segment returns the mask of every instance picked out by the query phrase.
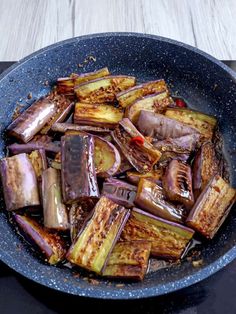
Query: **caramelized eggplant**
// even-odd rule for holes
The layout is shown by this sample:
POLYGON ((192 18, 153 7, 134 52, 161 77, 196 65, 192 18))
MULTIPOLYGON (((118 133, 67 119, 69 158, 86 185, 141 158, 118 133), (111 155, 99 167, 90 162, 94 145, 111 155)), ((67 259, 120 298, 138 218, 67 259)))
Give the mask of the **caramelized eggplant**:
POLYGON ((177 121, 169 118, 163 115, 141 110, 137 123, 137 128, 144 136, 148 136, 159 140, 163 140, 171 138, 178 138, 186 135, 199 133, 197 130, 187 125, 177 121))
POLYGON ((124 206, 128 208, 132 208, 134 205, 134 201, 136 196, 137 188, 137 187, 120 180, 112 178, 107 178, 103 185, 102 194, 116 203, 120 205, 124 206))
POLYGON ((170 108, 166 111, 165 115, 170 118, 179 121, 188 125, 197 130, 201 135, 204 140, 211 140, 213 135, 213 134, 217 121, 215 117, 208 115, 199 112, 184 108, 170 108))
POLYGON ((147 179, 141 178, 139 182, 137 193, 136 197, 134 201, 136 205, 145 210, 151 213, 156 216, 158 216, 171 221, 179 222, 182 223, 185 217, 185 213, 183 208, 178 208, 172 204, 167 201, 162 187, 155 183, 147 179))
POLYGON ((144 174, 138 173, 140 172, 128 171, 126 174, 128 181, 130 181, 132 184, 137 185, 139 184, 140 179, 145 178, 143 179, 147 179, 155 183, 159 183, 161 181, 163 174, 163 170, 161 167, 160 169, 154 170, 150 172, 144 174))
POLYGON ((80 125, 69 123, 56 123, 52 125, 51 130, 55 132, 65 133, 65 132, 70 130, 75 131, 79 131, 91 133, 106 133, 110 132, 110 129, 102 127, 93 126, 87 125, 80 125))
POLYGON ((47 169, 47 158, 45 152, 45 150, 41 149, 37 150, 35 150, 31 152, 28 156, 31 162, 35 172, 37 178, 41 178, 43 171, 47 169))
POLYGON ((131 88, 125 91, 121 92, 116 95, 117 100, 119 101, 119 105, 125 108, 130 105, 138 99, 145 96, 156 93, 164 92, 168 92, 168 88, 164 80, 159 80, 155 81, 151 81, 131 88))
POLYGON ((193 166, 193 183, 194 195, 196 199, 202 191, 209 182, 213 176, 215 174, 219 172, 219 164, 218 162, 213 144, 210 142, 205 142, 201 147, 197 153, 194 159, 193 166))
POLYGON ((44 127, 47 122, 49 122, 52 117, 56 114, 57 110, 57 105, 47 97, 42 99, 35 102, 28 108, 17 118, 8 126, 7 130, 11 136, 15 137, 22 142, 26 143, 30 141, 34 136, 37 133, 44 127))
POLYGON ((126 106, 125 116, 131 120, 133 124, 136 124, 141 110, 144 110, 157 113, 161 113, 164 112, 167 107, 168 106, 172 105, 174 102, 170 95, 168 91, 163 92, 149 95, 145 97, 139 99, 127 107, 126 106))
POLYGON ((40 205, 36 174, 27 154, 20 154, 11 157, 7 157, 0 160, 0 172, 2 183, 6 208, 9 211, 11 211, 30 206, 35 206, 40 205))
POLYGON ((94 139, 89 135, 64 135, 61 139, 62 180, 63 199, 66 204, 85 199, 92 197, 98 197, 99 195, 93 157, 94 151, 94 139))
POLYGON ((95 71, 77 75, 78 76, 74 76, 74 79, 75 87, 83 83, 91 81, 96 79, 105 77, 109 75, 110 75, 109 71, 107 67, 105 67, 95 71))
POLYGON ((73 99, 75 94, 74 93, 74 78, 72 77, 62 77, 57 79, 57 89, 56 89, 58 94, 62 94, 66 96, 70 99, 73 99))
POLYGON ((187 245, 192 238, 194 233, 195 232, 191 229, 182 225, 172 222, 166 220, 145 212, 137 208, 135 208, 131 211, 131 215, 126 224, 121 236, 121 238, 127 241, 132 241, 143 240, 150 241, 152 245, 151 248, 151 255, 154 256, 172 260, 180 259, 187 245))
POLYGON ((106 197, 101 197, 94 209, 94 212, 91 218, 80 232, 67 253, 67 259, 72 263, 92 271, 100 274, 104 266, 109 255, 117 241, 129 215, 129 211, 123 207, 116 204, 106 197))
POLYGON ((148 241, 142 240, 144 241, 126 241, 117 243, 112 251, 102 275, 105 276, 115 278, 120 278, 136 280, 143 280, 148 268, 149 257, 151 248, 151 243, 148 241))
POLYGON ((121 120, 122 120, 123 116, 123 111, 118 108, 116 108, 110 105, 102 104, 92 104, 80 103, 76 103, 74 117, 74 123, 76 123, 80 125, 89 125, 99 127, 109 128, 114 129, 121 120))
POLYGON ((191 227, 202 234, 204 236, 209 239, 212 239, 228 215, 231 208, 235 201, 236 195, 236 191, 218 175, 215 175, 209 183, 202 192, 197 200, 188 217, 186 223, 191 227))
POLYGON ((120 154, 116 147, 111 143, 98 136, 94 136, 94 160, 96 172, 97 176, 105 178, 105 177, 109 177, 112 176, 117 173, 121 164, 121 159, 120 154))
POLYGON ((14 218, 17 224, 23 232, 25 236, 35 243, 45 257, 47 262, 51 265, 54 265, 60 262, 64 259, 66 252, 65 247, 65 243, 59 235, 55 233, 51 233, 33 219, 25 216, 14 214, 14 218))
POLYGON ((200 134, 196 133, 194 134, 193 134, 182 136, 178 138, 172 138, 160 141, 154 142, 153 145, 155 147, 160 151, 162 152, 162 155, 160 161, 159 161, 161 165, 164 165, 173 159, 176 159, 185 162, 189 159, 190 155, 195 149, 197 145, 200 138, 200 134))
POLYGON ((13 155, 15 155, 23 153, 30 153, 33 151, 42 149, 50 153, 55 153, 53 154, 60 152, 60 147, 57 143, 53 142, 49 143, 33 142, 32 141, 30 142, 25 144, 21 144, 15 143, 8 146, 8 148, 9 152, 13 155))
POLYGON ((44 226, 51 229, 60 230, 65 230, 69 229, 68 213, 65 205, 62 202, 60 173, 57 169, 49 168, 43 172, 42 179, 43 214, 44 220, 44 226))
POLYGON ((95 103, 105 103, 114 102, 116 98, 116 93, 127 89, 135 85, 136 80, 135 77, 122 75, 115 76, 106 76, 105 78, 101 78, 84 83, 79 85, 75 87, 75 93, 80 102, 95 103))
POLYGON ((112 132, 112 136, 115 141, 131 164, 135 167, 137 171, 143 173, 151 171, 153 167, 161 157, 161 153, 152 146, 138 131, 130 121, 129 119, 125 118, 119 123, 119 126, 112 132), (132 140, 138 137, 142 141, 141 145, 140 143, 132 140))
POLYGON ((188 209, 192 207, 194 203, 194 198, 192 188, 192 178, 191 169, 189 165, 185 164, 177 160, 172 160, 166 169, 162 182, 165 193, 170 200, 179 202, 185 205, 186 208, 188 209))

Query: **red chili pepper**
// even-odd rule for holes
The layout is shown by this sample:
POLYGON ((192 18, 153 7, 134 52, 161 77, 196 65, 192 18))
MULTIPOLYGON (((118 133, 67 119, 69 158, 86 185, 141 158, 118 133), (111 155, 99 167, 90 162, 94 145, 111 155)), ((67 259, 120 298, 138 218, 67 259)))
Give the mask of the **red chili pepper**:
POLYGON ((136 136, 132 138, 130 142, 134 144, 136 144, 143 145, 144 143, 144 138, 140 136, 136 136))
POLYGON ((183 108, 187 107, 186 103, 184 102, 185 101, 180 98, 176 98, 175 101, 177 107, 183 108))

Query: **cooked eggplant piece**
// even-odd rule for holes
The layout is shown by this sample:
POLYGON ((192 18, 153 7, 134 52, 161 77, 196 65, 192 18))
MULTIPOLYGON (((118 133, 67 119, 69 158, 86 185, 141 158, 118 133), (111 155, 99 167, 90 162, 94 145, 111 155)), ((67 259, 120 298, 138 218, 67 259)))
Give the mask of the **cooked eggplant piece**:
POLYGON ((164 112, 167 107, 168 106, 172 105, 174 102, 170 95, 168 91, 164 91, 164 92, 153 94, 139 99, 127 107, 126 106, 125 117, 129 118, 133 124, 136 124, 141 110, 144 110, 157 113, 161 113, 164 112))
POLYGON ((109 177, 114 175, 119 169, 121 163, 121 159, 120 154, 116 147, 111 143, 97 136, 94 136, 94 160, 96 172, 97 176, 102 177, 109 177))
POLYGON ((196 199, 202 191, 209 182, 213 176, 215 174, 219 172, 219 164, 218 162, 213 144, 210 142, 205 142, 201 147, 197 153, 194 159, 193 166, 193 183, 194 195, 196 199))
POLYGON ((63 94, 71 99, 73 99, 75 94, 74 93, 74 78, 72 77, 62 77, 57 79, 57 89, 56 89, 58 94, 63 94))
POLYGON ((25 207, 32 206, 36 206, 40 205, 36 174, 32 165, 27 155, 25 154, 20 154, 11 157, 7 157, 0 160, 0 172, 2 183, 6 208, 8 211, 12 211, 20 209, 25 207))
POLYGON ((79 85, 83 83, 87 82, 110 75, 109 71, 107 67, 105 67, 93 72, 90 72, 78 75, 79 76, 75 76, 75 81, 74 79, 75 87, 75 88, 79 85))
POLYGON ((107 178, 103 185, 102 194, 103 195, 107 197, 116 203, 120 205, 124 206, 128 208, 132 208, 134 205, 134 200, 136 196, 137 188, 136 186, 132 185, 120 180, 112 178, 107 178))
POLYGON ((151 248, 151 255, 154 256, 172 260, 180 259, 187 245, 192 238, 194 233, 193 230, 182 225, 172 222, 166 220, 145 212, 137 208, 135 208, 131 211, 131 215, 126 224, 122 233, 121 238, 127 241, 132 241, 143 240, 150 241, 152 245, 151 248))
POLYGON ((51 100, 55 103, 57 108, 56 112, 48 121, 41 130, 40 133, 43 134, 47 134, 53 124, 58 122, 64 122, 71 112, 74 107, 74 103, 69 100, 64 96, 62 95, 58 95, 54 93, 51 100))
POLYGON ((65 132, 70 130, 75 131, 79 131, 93 133, 106 133, 110 132, 110 129, 101 127, 86 125, 80 125, 69 123, 54 123, 51 128, 52 131, 56 132, 65 133, 65 132))
POLYGON ((64 259, 66 253, 65 244, 61 237, 55 233, 51 233, 38 223, 38 222, 31 218, 16 214, 15 213, 14 218, 17 224, 23 232, 25 236, 35 243, 45 257, 47 262, 51 265, 54 265, 60 262, 64 259))
POLYGON ((153 167, 161 157, 161 153, 152 146, 134 126, 129 119, 125 118, 119 123, 119 126, 112 132, 112 136, 115 141, 131 164, 132 164, 138 172, 145 173, 151 171, 153 167))
POLYGON ((74 117, 74 123, 77 123, 81 125, 89 125, 99 127, 110 128, 112 129, 116 127, 118 123, 122 120, 123 116, 123 111, 118 108, 116 108, 110 105, 102 104, 92 104, 80 103, 76 103, 74 117))
POLYGON ((65 230, 69 229, 68 213, 66 207, 62 202, 61 183, 60 173, 57 169, 49 168, 43 172, 42 179, 42 188, 43 204, 43 208, 44 226, 50 229, 61 230, 65 230))
POLYGON ((154 142, 153 145, 155 147, 160 151, 163 153, 159 162, 162 165, 164 165, 173 159, 176 159, 185 162, 189 159, 191 152, 194 151, 197 145, 200 138, 200 134, 196 133, 194 134, 193 134, 182 136, 178 138, 172 138, 161 141, 154 142))
POLYGON ((25 144, 21 144, 15 143, 8 146, 8 148, 9 152, 13 155, 15 155, 23 153, 30 153, 33 151, 42 149, 50 153, 55 153, 53 154, 60 152, 60 146, 56 143, 55 142, 47 143, 35 142, 31 141, 31 142, 25 144))
POLYGON ((117 173, 116 172, 116 176, 119 175, 123 175, 126 171, 134 169, 133 168, 133 167, 129 161, 126 157, 121 150, 119 146, 116 146, 116 147, 118 150, 120 154, 121 159, 121 163, 117 173))
POLYGON ((214 130, 217 123, 217 121, 215 117, 208 115, 199 112, 184 108, 170 108, 166 111, 165 115, 170 118, 179 121, 188 125, 197 130, 201 135, 204 140, 211 140, 213 135, 214 130))
POLYGON ((35 134, 39 132, 50 119, 56 114, 57 110, 57 105, 47 97, 42 99, 35 102, 28 108, 17 118, 8 126, 7 130, 11 136, 15 137, 22 142, 27 143, 33 138, 35 134))
POLYGON ((94 151, 94 139, 89 135, 64 135, 61 139, 62 181, 63 200, 67 204, 77 201, 83 200, 92 197, 98 197, 99 195, 93 157, 94 151))
POLYGON ((136 197, 134 201, 136 205, 145 210, 151 213, 156 216, 172 221, 178 222, 182 223, 185 217, 185 213, 183 208, 178 208, 172 204, 167 201, 162 187, 155 183, 147 179, 141 178, 139 182, 137 193, 136 197))
POLYGON ((117 243, 112 251, 102 275, 114 278, 120 278, 136 280, 143 280, 148 268, 149 258, 151 247, 151 242, 143 240, 144 241, 129 241, 121 242, 117 243))
POLYGON ((131 88, 125 91, 121 92, 116 95, 117 100, 119 101, 119 105, 125 108, 130 105, 138 99, 145 96, 156 93, 164 92, 168 92, 168 88, 164 80, 159 80, 155 81, 151 81, 131 88))
POLYGON ((135 77, 122 75, 115 76, 106 76, 105 78, 101 78, 84 83, 79 85, 75 87, 75 93, 80 102, 94 103, 98 104, 99 103, 105 103, 114 102, 116 98, 116 93, 127 89, 135 85, 136 80, 135 77))
POLYGON ((45 152, 45 150, 41 149, 37 150, 35 150, 31 152, 28 156, 31 162, 35 172, 37 178, 40 178, 42 175, 43 171, 47 169, 47 158, 45 152))
POLYGON ((127 178, 132 184, 137 185, 138 185, 141 178, 147 179, 153 182, 158 183, 161 181, 163 174, 163 170, 161 167, 160 169, 154 170, 150 172, 143 174, 142 174, 138 172, 130 171, 126 173, 127 178))
POLYGON ((188 209, 192 207, 194 203, 194 198, 192 188, 192 177, 191 170, 190 166, 181 162, 177 160, 172 160, 167 167, 162 181, 164 190, 168 198, 172 201, 176 201, 182 203, 188 209))
POLYGON ((222 224, 225 220, 228 215, 231 208, 235 201, 236 195, 236 191, 218 175, 215 175, 199 196, 186 221, 187 225, 199 232, 208 239, 212 239, 215 235, 222 224))
POLYGON ((199 133, 197 130, 187 125, 177 121, 169 118, 163 115, 141 110, 138 120, 136 125, 138 130, 145 136, 148 136, 159 140, 163 140, 171 138, 178 138, 186 135, 199 133))
POLYGON ((94 209, 94 212, 91 218, 80 232, 68 252, 67 259, 72 263, 82 267, 100 274, 104 266, 109 255, 117 241, 129 215, 129 211, 123 207, 116 204, 106 197, 101 197, 94 209))

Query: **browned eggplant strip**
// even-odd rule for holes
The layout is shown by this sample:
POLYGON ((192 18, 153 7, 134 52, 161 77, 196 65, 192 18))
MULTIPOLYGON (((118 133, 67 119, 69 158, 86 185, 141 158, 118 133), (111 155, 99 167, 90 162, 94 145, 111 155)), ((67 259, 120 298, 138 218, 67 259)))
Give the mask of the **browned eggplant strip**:
POLYGON ((31 152, 28 156, 31 162, 36 174, 37 178, 41 178, 43 171, 47 169, 47 158, 45 152, 45 150, 41 149, 37 150, 35 150, 31 152))
POLYGON ((160 183, 163 175, 163 170, 162 168, 160 169, 154 170, 150 172, 148 172, 144 174, 138 173, 140 172, 128 171, 126 174, 128 181, 135 185, 138 185, 141 178, 147 179, 155 183, 160 183))
POLYGON ((151 171, 153 167, 161 157, 161 153, 157 150, 144 138, 127 118, 124 118, 119 124, 119 125, 112 133, 113 138, 116 143, 120 148, 123 153, 129 161, 139 172, 143 173, 151 171), (139 144, 131 140, 136 137, 143 139, 143 143, 139 144))
POLYGON ((113 249, 102 275, 105 276, 115 278, 120 278, 136 280, 143 280, 148 268, 148 264, 151 247, 151 242, 143 240, 144 241, 126 241, 117 243, 113 249))
POLYGON ((194 229, 199 232, 208 239, 212 239, 228 215, 231 208, 235 201, 236 194, 236 190, 230 187, 219 175, 215 175, 199 196, 186 221, 188 225, 194 229))
POLYGON ((36 174, 27 154, 20 154, 14 156, 1 159, 0 164, 0 172, 3 188, 5 202, 7 211, 11 211, 30 206, 35 206, 40 205, 36 174))
POLYGON ((62 165, 61 167, 62 171, 62 183, 63 199, 66 204, 92 197, 98 197, 99 195, 93 157, 94 151, 94 139, 89 135, 66 135, 61 138, 61 149, 62 157, 61 155, 62 165))
POLYGON ((103 127, 94 126, 86 125, 81 125, 69 123, 56 123, 52 125, 51 130, 55 132, 65 133, 67 131, 71 130, 75 131, 79 131, 91 133, 106 133, 110 132, 110 129, 103 127))

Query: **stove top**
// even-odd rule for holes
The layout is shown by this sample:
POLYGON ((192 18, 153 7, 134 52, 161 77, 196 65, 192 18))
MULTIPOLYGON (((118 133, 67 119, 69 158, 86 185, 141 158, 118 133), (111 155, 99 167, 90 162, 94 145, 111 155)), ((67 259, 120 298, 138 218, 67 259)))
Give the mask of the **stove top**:
MULTIPOLYGON (((89 313, 95 310, 101 309, 104 314, 114 310, 118 312, 141 313, 164 313, 195 314, 199 313, 208 314, 227 314, 236 313, 236 260, 217 273, 195 285, 167 295, 143 300, 121 301, 107 301, 82 298, 68 295, 46 288, 27 279, 16 273, 5 265, 0 262, 0 313, 7 314, 18 313, 22 314, 43 313, 68 313, 71 308, 80 310, 82 309, 89 313)), ((15 62, 0 62, 0 73, 14 63, 15 62)), ((236 61, 222 61, 227 65, 236 71, 236 61)))

